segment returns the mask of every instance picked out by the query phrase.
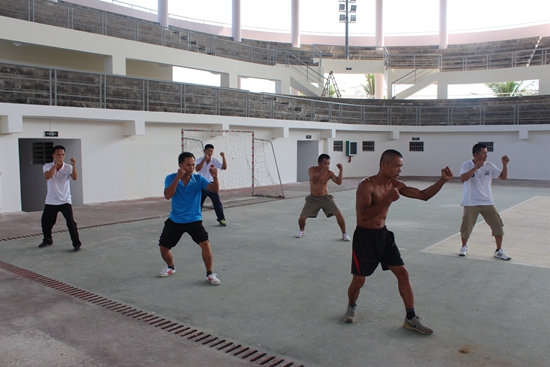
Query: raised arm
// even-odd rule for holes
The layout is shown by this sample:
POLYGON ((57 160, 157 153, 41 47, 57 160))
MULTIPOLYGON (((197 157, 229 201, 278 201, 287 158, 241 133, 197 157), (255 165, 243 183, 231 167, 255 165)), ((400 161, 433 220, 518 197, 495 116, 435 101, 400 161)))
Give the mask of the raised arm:
POLYGON ((339 163, 336 165, 339 170, 339 173, 337 177, 334 173, 331 176, 331 180, 338 185, 341 185, 343 181, 343 168, 342 164, 339 163))
POLYGON ((206 188, 206 190, 211 192, 218 193, 219 191, 219 183, 217 175, 218 173, 217 169, 213 167, 211 167, 209 171, 213 179, 213 180, 206 188))
POLYGON ((359 185, 357 190, 356 199, 358 223, 371 221, 378 217, 383 217, 380 219, 385 219, 388 209, 392 202, 400 198, 398 189, 393 187, 392 182, 388 183, 387 191, 387 195, 375 204, 373 199, 374 193, 374 186, 368 179, 364 179, 359 185))
POLYGON ((453 177, 452 172, 449 167, 445 167, 445 168, 441 170, 442 177, 435 183, 424 190, 420 190, 416 188, 407 186, 404 183, 400 182, 399 192, 404 196, 425 201, 429 200, 431 198, 438 193, 443 186, 447 181, 453 177))
POLYGON ((170 185, 166 188, 164 190, 164 197, 168 200, 170 200, 174 195, 176 191, 178 184, 178 183, 182 178, 185 172, 185 171, 180 168, 179 168, 177 173, 174 179, 170 185))
POLYGON ((225 153, 224 152, 220 152, 220 156, 222 157, 222 165, 221 169, 224 170, 228 169, 227 168, 227 164, 225 156, 225 153))
POLYGON ((205 164, 209 162, 206 162, 206 156, 205 156, 201 158, 199 158, 200 160, 200 162, 196 164, 195 168, 198 173, 202 168, 204 165, 205 164))
POLYGON ((508 164, 510 160, 507 156, 508 155, 505 155, 501 158, 503 166, 502 171, 498 178, 502 180, 506 180, 507 178, 508 173, 507 164, 508 164))
POLYGON ((463 182, 467 181, 471 178, 472 178, 474 174, 477 170, 483 166, 484 162, 482 161, 478 161, 477 163, 476 161, 474 167, 470 170, 466 172, 461 174, 460 177, 461 182, 463 182))
POLYGON ((316 172, 316 166, 313 166, 308 169, 308 173, 310 181, 315 184, 319 183, 324 173, 325 173, 329 170, 327 166, 323 166, 321 170, 318 172, 316 172))
POLYGON ((71 158, 71 162, 72 168, 71 178, 75 181, 77 180, 78 176, 78 174, 76 166, 76 160, 73 158, 71 158))

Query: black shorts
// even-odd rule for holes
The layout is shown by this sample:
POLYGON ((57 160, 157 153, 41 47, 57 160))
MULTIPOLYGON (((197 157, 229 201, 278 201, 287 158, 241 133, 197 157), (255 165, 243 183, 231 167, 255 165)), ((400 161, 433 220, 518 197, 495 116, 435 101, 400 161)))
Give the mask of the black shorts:
POLYGON ((173 222, 170 218, 165 221, 164 228, 159 240, 159 246, 161 246, 170 249, 176 246, 184 233, 188 233, 190 235, 194 242, 198 244, 209 239, 208 234, 202 224, 202 221, 198 221, 190 223, 181 224, 173 222))
POLYGON ((383 270, 389 270, 388 266, 399 266, 404 264, 394 238, 394 234, 385 227, 378 229, 372 229, 357 227, 353 235, 352 268, 351 273, 360 276, 370 276, 375 270, 380 262, 383 270))

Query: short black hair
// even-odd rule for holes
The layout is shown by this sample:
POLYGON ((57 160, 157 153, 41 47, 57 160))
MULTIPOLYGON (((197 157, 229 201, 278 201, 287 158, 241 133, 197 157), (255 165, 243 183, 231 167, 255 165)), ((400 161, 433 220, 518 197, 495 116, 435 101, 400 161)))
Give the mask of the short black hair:
POLYGON ((482 149, 486 149, 487 147, 486 145, 481 143, 478 143, 474 145, 472 149, 472 153, 473 155, 478 154, 480 153, 482 149))
POLYGON ((214 146, 211 144, 206 144, 204 148, 204 150, 206 150, 210 148, 214 149, 214 146))
POLYGON ((195 156, 190 152, 183 152, 179 155, 178 160, 178 164, 180 164, 184 162, 186 158, 193 157, 191 158, 195 158, 195 156))
POLYGON ((398 151, 393 149, 389 149, 385 151, 384 151, 382 155, 381 156, 380 163, 388 163, 388 161, 392 158, 397 156, 398 157, 403 158, 402 154, 398 151))
POLYGON ((53 154, 54 154, 56 150, 61 150, 65 151, 65 147, 61 145, 57 145, 53 147, 51 151, 52 153, 53 154))
POLYGON ((331 159, 329 155, 324 153, 320 155, 319 155, 318 159, 318 163, 320 163, 325 159, 331 160, 329 159, 331 159))

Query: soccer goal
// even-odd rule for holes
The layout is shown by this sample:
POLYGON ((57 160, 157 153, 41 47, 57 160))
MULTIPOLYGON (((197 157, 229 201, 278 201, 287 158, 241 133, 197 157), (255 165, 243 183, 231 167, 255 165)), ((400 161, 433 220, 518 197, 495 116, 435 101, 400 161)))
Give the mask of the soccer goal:
POLYGON ((248 195, 265 197, 284 198, 284 194, 274 148, 272 142, 265 139, 255 138, 253 131, 241 130, 217 130, 181 129, 181 150, 193 153, 196 158, 204 156, 204 146, 211 143, 214 147, 214 157, 221 161, 220 153, 224 152, 228 167, 226 171, 219 171, 220 190, 237 190, 250 189, 248 195))

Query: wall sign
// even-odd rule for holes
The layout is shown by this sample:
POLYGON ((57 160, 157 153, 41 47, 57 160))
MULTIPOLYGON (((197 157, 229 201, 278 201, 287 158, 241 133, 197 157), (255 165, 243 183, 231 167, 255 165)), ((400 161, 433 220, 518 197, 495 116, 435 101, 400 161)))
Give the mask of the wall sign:
POLYGON ((47 137, 58 137, 58 131, 44 131, 44 136, 47 137))

